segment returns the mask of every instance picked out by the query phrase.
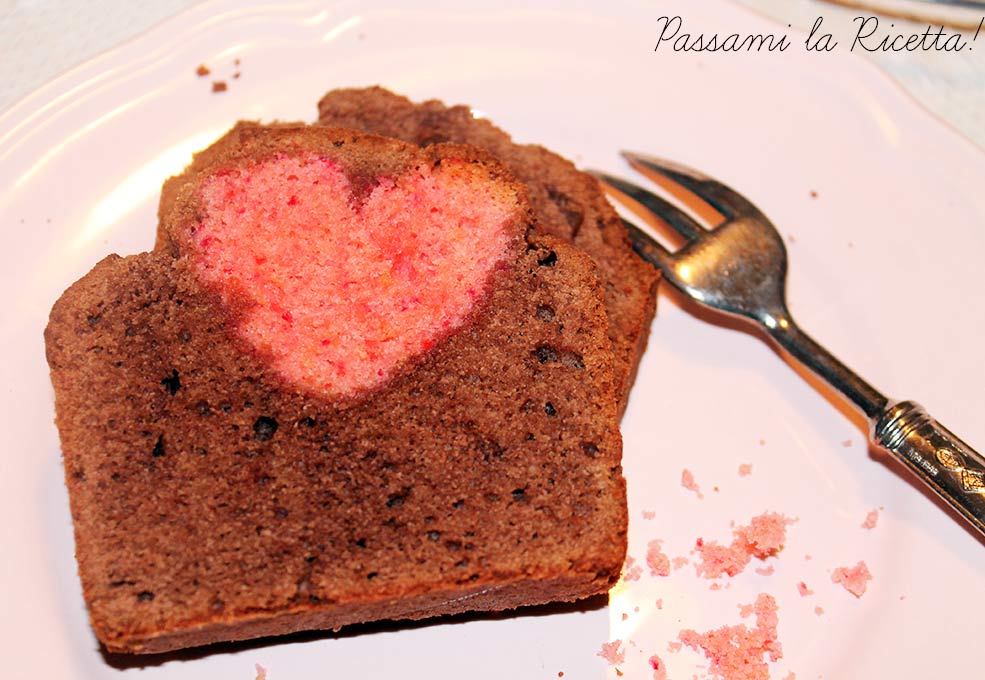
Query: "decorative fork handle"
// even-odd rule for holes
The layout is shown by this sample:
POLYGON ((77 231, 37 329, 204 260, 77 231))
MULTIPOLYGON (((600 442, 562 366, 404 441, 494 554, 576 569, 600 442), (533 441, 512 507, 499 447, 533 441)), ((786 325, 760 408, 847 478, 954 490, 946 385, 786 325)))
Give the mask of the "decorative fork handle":
POLYGON ((970 446, 936 421, 919 405, 911 401, 891 402, 798 327, 785 309, 781 307, 772 317, 776 323, 762 323, 769 335, 795 358, 841 393, 861 410, 869 420, 871 441, 897 458, 918 478, 936 493, 985 537, 985 459, 970 446))
POLYGON ((871 437, 874 443, 890 452, 931 488, 954 509, 985 535, 985 459, 967 444, 935 420, 919 405, 909 400, 890 405, 879 418, 872 420, 871 437))

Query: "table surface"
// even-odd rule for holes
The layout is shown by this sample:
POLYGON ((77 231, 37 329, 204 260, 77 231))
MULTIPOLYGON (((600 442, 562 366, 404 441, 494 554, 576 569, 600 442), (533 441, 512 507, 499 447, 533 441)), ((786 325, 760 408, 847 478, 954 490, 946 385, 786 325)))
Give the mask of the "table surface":
MULTIPOLYGON (((82 62, 131 38, 157 23, 198 3, 202 0, 156 0, 152 3, 126 0, 92 0, 83 4, 71 0, 0 0, 0 113, 48 81, 82 62)), ((981 50, 966 50, 960 53, 929 51, 863 54, 858 57, 871 59, 887 72, 915 99, 985 149, 985 37, 980 38, 981 50)), ((818 16, 823 16, 826 26, 835 34, 854 36, 852 19, 865 12, 816 0, 737 0, 752 9, 796 28, 809 29, 818 16)), ((899 31, 920 32, 927 25, 892 19, 899 31)))

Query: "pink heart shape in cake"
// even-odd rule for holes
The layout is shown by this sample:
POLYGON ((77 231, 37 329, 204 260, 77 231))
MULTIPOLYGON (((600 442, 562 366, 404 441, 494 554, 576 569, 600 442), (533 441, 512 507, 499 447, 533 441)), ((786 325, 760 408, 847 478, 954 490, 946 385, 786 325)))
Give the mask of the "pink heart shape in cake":
POLYGON ((192 260, 198 273, 237 313, 236 331, 283 378, 331 399, 348 399, 378 387, 398 373, 405 362, 429 350, 461 325, 485 294, 494 271, 505 263, 518 234, 518 196, 500 183, 482 180, 468 161, 443 159, 437 166, 421 165, 394 177, 377 177, 357 196, 350 178, 334 160, 311 153, 303 155, 280 155, 249 167, 220 171, 205 179, 199 192, 203 210, 190 238, 192 260))

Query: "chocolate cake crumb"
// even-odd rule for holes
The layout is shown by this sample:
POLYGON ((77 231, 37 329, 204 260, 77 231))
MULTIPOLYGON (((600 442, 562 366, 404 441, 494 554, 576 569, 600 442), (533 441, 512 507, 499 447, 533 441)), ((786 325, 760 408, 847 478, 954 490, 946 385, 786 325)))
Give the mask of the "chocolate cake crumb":
POLYGON ((227 83, 224 81, 218 80, 220 81, 213 81, 212 86, 212 93, 219 93, 227 91, 228 87, 227 83))

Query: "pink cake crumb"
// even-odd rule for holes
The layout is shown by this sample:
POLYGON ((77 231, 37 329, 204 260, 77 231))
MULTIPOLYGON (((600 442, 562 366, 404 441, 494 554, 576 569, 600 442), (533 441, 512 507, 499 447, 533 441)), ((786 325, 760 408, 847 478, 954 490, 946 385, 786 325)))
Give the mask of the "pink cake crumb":
POLYGON ((641 566, 636 564, 635 557, 627 556, 623 569, 623 573, 622 577, 624 581, 637 581, 641 578, 643 571, 641 566))
POLYGON ((801 597, 805 597, 814 594, 814 591, 810 590, 805 583, 802 581, 797 584, 797 588, 799 593, 801 597))
POLYGON ((735 528, 734 533, 736 541, 741 543, 744 549, 751 555, 761 560, 775 555, 782 549, 786 536, 786 526, 796 521, 774 512, 768 512, 752 518, 749 526, 735 528))
POLYGON ((748 526, 738 526, 733 529, 733 542, 728 546, 723 546, 715 542, 704 542, 700 537, 696 543, 695 551, 701 557, 701 562, 695 565, 698 576, 711 579, 718 578, 724 574, 734 576, 743 571, 754 556, 761 561, 777 554, 785 542, 787 525, 795 521, 778 513, 768 512, 753 518, 748 526))
POLYGON ((509 232, 516 201, 507 193, 479 185, 465 161, 443 162, 437 170, 426 164, 396 177, 377 177, 367 195, 353 201, 356 191, 344 170, 335 161, 313 153, 295 156, 279 155, 252 166, 219 171, 202 181, 198 221, 183 238, 199 275, 216 289, 224 303, 239 312, 235 330, 247 344, 265 355, 279 376, 330 398, 348 399, 380 385, 397 373, 407 360, 426 352, 464 322, 484 293, 494 271, 501 267, 516 236, 509 232))
POLYGON ((824 611, 823 607, 819 606, 815 606, 814 611, 817 616, 819 616, 823 615, 824 611))
POLYGON ((695 564, 696 574, 708 579, 716 579, 726 574, 731 577, 743 571, 751 559, 749 554, 740 549, 735 549, 731 546, 723 546, 715 542, 705 542, 699 538, 696 543, 695 551, 699 554, 701 561, 695 564))
POLYGON ((872 576, 867 567, 864 561, 860 561, 852 568, 840 567, 834 570, 831 577, 833 582, 841 585, 849 592, 853 594, 856 598, 860 598, 866 591, 868 581, 872 580, 872 576))
POLYGON ((658 539, 648 542, 646 560, 652 575, 665 577, 670 575, 671 569, 670 558, 661 551, 661 540, 658 539))
POLYGON ((652 655, 649 659, 650 666, 653 668, 653 680, 667 680, 667 672, 666 667, 658 655, 652 655))
POLYGON ((876 527, 879 517, 879 509, 875 509, 868 512, 864 521, 861 525, 862 528, 867 529, 872 529, 876 527))
POLYGON ((681 485, 686 489, 694 492, 699 500, 704 498, 704 497, 698 485, 695 480, 693 473, 689 469, 685 468, 682 472, 681 481, 681 485))
POLYGON ((623 664, 625 660, 625 650, 621 648, 622 640, 614 640, 614 641, 603 643, 600 650, 597 655, 605 660, 611 665, 623 664))
POLYGON ((258 663, 255 664, 256 675, 255 680, 266 680, 267 676, 267 671, 263 666, 258 663))
POLYGON ((663 600, 664 599, 660 598, 656 600, 655 605, 658 610, 662 610, 663 608, 663 600))
POLYGON ((769 680, 769 670, 767 660, 774 662, 782 658, 782 648, 777 638, 778 619, 776 601, 769 594, 760 594, 752 608, 756 623, 753 629, 744 624, 729 625, 700 634, 691 629, 682 630, 679 635, 680 642, 697 651, 702 651, 710 663, 708 670, 710 676, 719 680, 769 680))
POLYGON ((648 520, 656 518, 656 512, 649 510, 643 510, 642 515, 643 519, 648 520))
POLYGON ((690 560, 685 556, 679 556, 672 558, 671 563, 674 570, 678 570, 690 563, 690 560))
POLYGON ((720 590, 722 588, 721 584, 717 582, 713 582, 713 583, 709 585, 709 590, 716 591, 720 590))
POLYGON ((670 641, 667 645, 669 653, 676 653, 680 652, 683 646, 683 643, 676 641, 670 641))
POLYGON ((744 463, 739 465, 738 469, 738 473, 740 477, 749 476, 752 472, 752 468, 753 468, 752 464, 744 463))
POLYGON ((775 569, 774 565, 766 565, 761 567, 757 567, 755 570, 756 573, 763 576, 769 576, 775 573, 775 569))

